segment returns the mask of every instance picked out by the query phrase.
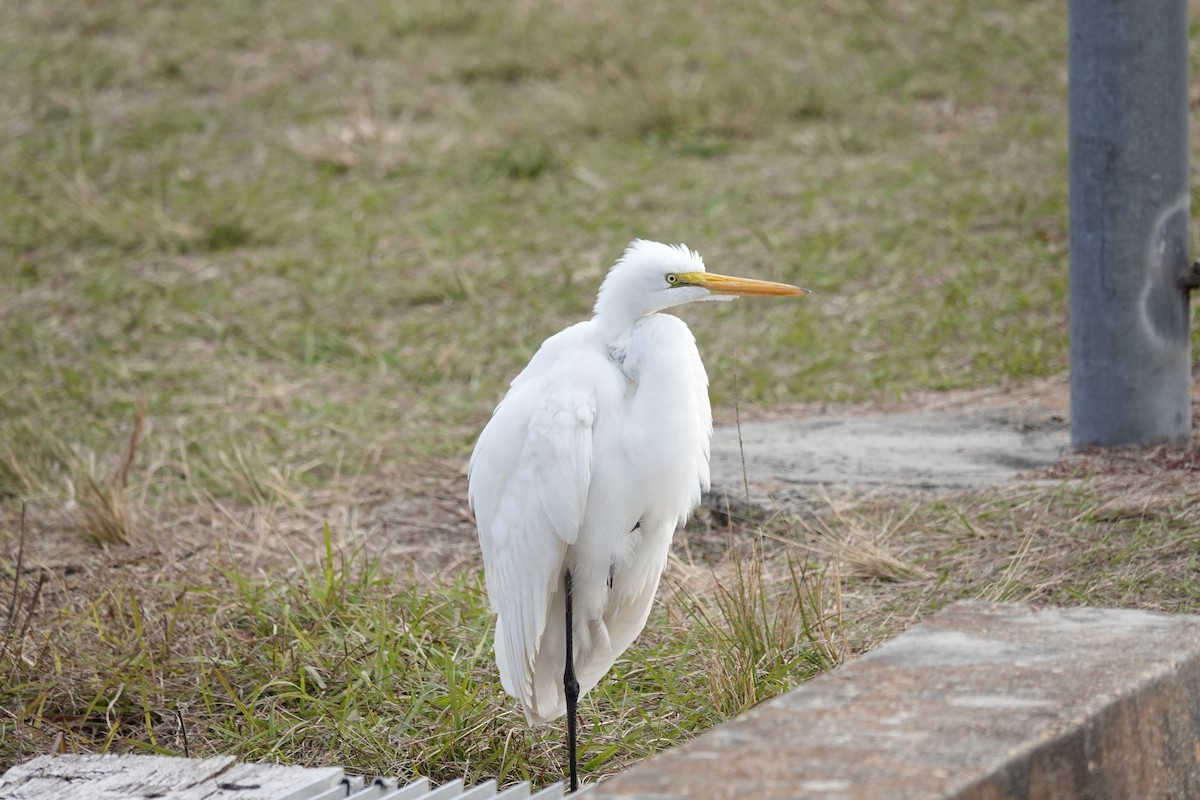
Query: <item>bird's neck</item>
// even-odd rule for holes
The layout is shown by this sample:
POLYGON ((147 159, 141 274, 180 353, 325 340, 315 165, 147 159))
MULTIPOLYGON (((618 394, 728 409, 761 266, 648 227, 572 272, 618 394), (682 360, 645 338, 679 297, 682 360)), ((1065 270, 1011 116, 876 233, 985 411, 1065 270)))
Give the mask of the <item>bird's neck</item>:
POLYGON ((655 314, 643 315, 612 313, 596 314, 593 319, 600 337, 605 343, 612 343, 627 339, 632 333, 636 325, 642 320, 655 314))
POLYGON ((598 342, 605 350, 607 357, 621 369, 629 378, 635 379, 630 370, 634 365, 628 361, 630 351, 639 322, 649 318, 644 316, 602 314, 594 317, 598 342))

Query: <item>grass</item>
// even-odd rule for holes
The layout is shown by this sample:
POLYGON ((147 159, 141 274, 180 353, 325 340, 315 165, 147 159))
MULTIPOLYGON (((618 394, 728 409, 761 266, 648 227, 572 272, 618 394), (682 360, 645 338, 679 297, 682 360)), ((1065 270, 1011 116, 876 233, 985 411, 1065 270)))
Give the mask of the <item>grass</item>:
MULTIPOLYGON (((753 303, 686 310, 709 366, 715 407, 894 400, 932 391, 1015 384, 1066 370, 1065 11, 1048 0, 999 9, 933 0, 569 5, 538 2, 278 3, 33 0, 0 8, 0 581, 0 767, 49 749, 213 753, 413 775, 548 779, 561 773, 557 730, 527 731, 493 678, 484 605, 458 468, 503 386, 549 333, 586 315, 603 272, 633 236, 688 242, 718 270, 802 283, 816 292, 801 304, 753 303)), ((730 534, 701 520, 681 547, 647 635, 588 700, 587 770, 604 775, 782 690, 959 596, 1195 610, 1193 496, 1183 489, 1138 508, 1118 486, 1064 482, 1054 488, 831 510, 825 524, 791 520, 730 534)))
MULTIPOLYGON (((110 751, 202 755, 233 752, 242 759, 340 765, 365 774, 552 782, 562 777, 562 726, 529 729, 497 683, 490 651, 490 617, 479 571, 467 570, 433 580, 395 575, 382 560, 336 546, 326 528, 324 557, 311 567, 300 563, 284 578, 265 576, 228 560, 107 570, 109 581, 78 581, 69 573, 0 561, 5 574, 22 576, 3 605, 9 610, 0 640, 0 741, 9 764, 45 752, 110 751)), ((957 599, 1065 605, 1098 604, 1193 612, 1200 606, 1200 502, 1194 493, 1162 493, 1162 476, 1121 476, 901 502, 888 500, 848 507, 833 499, 822 519, 786 517, 723 529, 705 512, 680 542, 647 632, 582 704, 584 772, 594 779, 614 772, 774 696, 957 599)))
MULTIPOLYGON (((325 561, 313 568, 300 568, 290 581, 265 582, 228 564, 198 575, 182 571, 145 586, 126 576, 86 594, 43 583, 18 585, 4 632, 0 723, 8 762, 51 750, 209 754, 235 752, 243 759, 345 765, 361 773, 449 778, 556 781, 561 769, 560 726, 530 730, 495 680, 490 643, 491 617, 479 574, 462 574, 436 585, 395 581, 376 560, 335 550, 327 533, 325 561)), ((588 772, 601 775, 650 754, 800 682, 838 657, 822 636, 826 625, 820 576, 794 573, 787 582, 764 583, 761 558, 745 567, 749 581, 721 591, 715 600, 680 594, 670 609, 659 611, 641 656, 620 661, 609 679, 585 700, 582 750, 588 772), (680 660, 682 651, 696 652, 698 659, 680 660)))
MULTIPOLYGON (((1195 613, 1200 609, 1196 568, 1200 557, 1200 497, 1189 487, 1195 476, 1184 474, 1178 483, 1166 481, 1161 473, 1153 477, 1090 476, 1051 485, 1003 489, 932 502, 912 503, 902 527, 889 533, 888 546, 928 572, 923 577, 878 587, 846 600, 847 607, 869 609, 866 624, 881 637, 958 599, 1065 606, 1088 605, 1130 607, 1159 611, 1195 613)), ((850 528, 877 532, 881 515, 895 513, 894 507, 867 509, 848 520, 850 528)))
MULTIPOLYGON (((5 113, 0 139, 3 310, 0 412, 3 439, 31 438, 0 475, 0 495, 60 490, 63 467, 45 453, 66 447, 110 454, 140 398, 157 430, 145 441, 148 461, 184 459, 206 492, 245 499, 247 491, 227 456, 235 441, 256 470, 286 462, 315 464, 301 480, 326 485, 339 450, 349 459, 459 454, 510 377, 546 335, 587 313, 603 271, 635 235, 690 242, 718 268, 804 283, 818 293, 802 306, 745 302, 730 308, 689 311, 714 376, 714 401, 752 403, 897 397, 915 389, 968 387, 1055 373, 1065 367, 1065 207, 1062 9, 1042 2, 1009 13, 977 14, 969 4, 838 5, 667 6, 652 13, 626 3, 589 10, 466 3, 451 13, 436 3, 291 5, 216 3, 190 11, 123 0, 98 10, 45 0, 8 13, 3 40, 5 113)), ((162 475, 147 489, 173 500, 194 490, 162 475)))

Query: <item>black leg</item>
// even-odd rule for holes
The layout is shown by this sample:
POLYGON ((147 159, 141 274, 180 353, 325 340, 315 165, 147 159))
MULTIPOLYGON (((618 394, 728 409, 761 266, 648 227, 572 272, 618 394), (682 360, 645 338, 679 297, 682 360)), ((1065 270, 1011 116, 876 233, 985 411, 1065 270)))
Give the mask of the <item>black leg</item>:
POLYGON ((579 692, 579 685, 575 677, 573 650, 573 624, 572 575, 568 569, 564 576, 565 592, 566 654, 564 674, 564 689, 566 701, 567 735, 569 766, 569 792, 575 792, 578 788, 577 755, 577 703, 579 692))

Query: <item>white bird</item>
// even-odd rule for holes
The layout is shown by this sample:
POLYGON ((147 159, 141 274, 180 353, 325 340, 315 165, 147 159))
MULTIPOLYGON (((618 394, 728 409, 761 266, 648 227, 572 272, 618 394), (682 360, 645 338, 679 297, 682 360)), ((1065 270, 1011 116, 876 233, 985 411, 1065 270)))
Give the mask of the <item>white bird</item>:
POLYGON ((691 332, 681 319, 658 312, 676 305, 703 300, 730 300, 739 295, 802 295, 808 291, 789 285, 706 273, 701 257, 685 246, 635 240, 602 282, 592 318, 549 337, 513 382, 477 441, 469 466, 469 501, 476 517, 490 604, 496 616, 494 651, 504 689, 519 701, 529 724, 542 724, 567 714, 571 791, 577 788, 575 729, 577 699, 592 689, 644 627, 666 562, 673 532, 686 521, 708 487, 712 419, 707 376, 691 332))

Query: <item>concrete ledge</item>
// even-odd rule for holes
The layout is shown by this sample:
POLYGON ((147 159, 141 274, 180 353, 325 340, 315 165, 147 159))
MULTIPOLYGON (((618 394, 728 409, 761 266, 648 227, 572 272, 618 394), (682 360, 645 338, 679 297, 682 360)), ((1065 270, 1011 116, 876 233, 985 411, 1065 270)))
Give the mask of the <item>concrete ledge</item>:
POLYGON ((696 739, 595 787, 588 798, 817 798, 839 800, 875 798, 1054 799, 1200 798, 1200 618, 1123 610, 1075 609, 1033 610, 1022 606, 963 603, 953 606, 865 656, 696 739))

